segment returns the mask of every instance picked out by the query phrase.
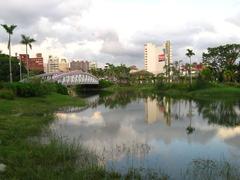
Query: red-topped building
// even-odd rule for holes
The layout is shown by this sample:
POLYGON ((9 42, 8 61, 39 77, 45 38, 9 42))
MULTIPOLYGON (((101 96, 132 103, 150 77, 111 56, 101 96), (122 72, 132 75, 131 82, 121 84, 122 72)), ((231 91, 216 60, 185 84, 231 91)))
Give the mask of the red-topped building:
MULTIPOLYGON (((43 62, 43 58, 41 53, 37 53, 36 55, 37 56, 33 58, 29 58, 29 70, 34 71, 43 72, 44 70, 43 62)), ((27 63, 29 55, 25 54, 20 54, 19 57, 21 61, 25 66, 27 69, 27 63)))

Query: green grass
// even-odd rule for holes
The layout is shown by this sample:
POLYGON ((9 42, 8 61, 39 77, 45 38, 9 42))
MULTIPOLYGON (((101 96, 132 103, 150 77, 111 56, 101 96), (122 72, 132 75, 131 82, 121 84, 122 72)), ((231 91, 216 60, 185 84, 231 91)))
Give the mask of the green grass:
POLYGON ((113 92, 126 91, 131 91, 149 93, 154 93, 175 97, 188 97, 192 98, 207 97, 205 98, 211 97, 215 98, 230 97, 240 97, 240 88, 223 84, 213 84, 206 87, 200 88, 202 87, 197 87, 189 88, 188 85, 179 84, 170 86, 165 88, 159 89, 155 85, 151 84, 147 85, 135 85, 123 86, 115 85, 108 88, 106 89, 113 92))
POLYGON ((206 89, 191 91, 193 92, 189 92, 190 95, 197 96, 213 97, 232 97, 232 96, 236 97, 240 97, 240 88, 233 87, 229 87, 225 86, 227 87, 215 87, 206 89))
POLYGON ((18 98, 11 100, 0 99, 0 164, 6 165, 6 168, 4 172, 0 172, 0 179, 35 180, 42 180, 89 179, 139 179, 139 172, 129 170, 128 174, 122 175, 113 171, 108 171, 97 163, 99 157, 92 152, 76 143, 67 143, 66 139, 56 136, 48 131, 48 125, 54 120, 54 116, 53 112, 59 108, 65 106, 82 106, 86 104, 82 99, 58 94, 52 94, 45 97, 25 98, 18 98))
POLYGON ((60 107, 65 106, 81 106, 85 105, 84 101, 78 98, 56 94, 52 94, 42 98, 17 98, 14 100, 6 100, 0 99, 0 163, 6 164, 6 170, 0 173, 0 179, 67 179, 65 178, 75 179, 75 177, 83 178, 89 176, 90 169, 94 169, 95 174, 103 174, 104 170, 96 165, 96 157, 85 149, 77 145, 68 144, 62 139, 57 138, 53 136, 47 138, 47 143, 42 143, 41 133, 42 135, 44 129, 54 118, 53 112, 60 107), (83 159, 80 164, 78 161, 82 156, 83 159), (76 167, 81 167, 81 169, 76 169, 76 167), (80 165, 82 166, 76 166, 76 164, 80 165))
POLYGON ((240 98, 240 88, 232 87, 210 87, 210 88, 195 90, 184 90, 174 89, 160 90, 158 91, 156 90, 157 93, 160 94, 171 97, 178 98, 183 98, 204 99, 208 98, 212 99, 225 98, 240 98))

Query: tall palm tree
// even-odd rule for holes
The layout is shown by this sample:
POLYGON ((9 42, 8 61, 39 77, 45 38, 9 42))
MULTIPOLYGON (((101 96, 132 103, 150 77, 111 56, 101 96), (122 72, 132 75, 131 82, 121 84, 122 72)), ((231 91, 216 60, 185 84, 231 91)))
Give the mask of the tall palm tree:
POLYGON ((28 46, 29 46, 31 50, 32 48, 32 43, 36 42, 37 41, 29 36, 23 35, 24 34, 21 35, 22 39, 20 42, 20 43, 25 45, 26 49, 27 63, 27 75, 29 79, 29 61, 28 50, 28 46))
POLYGON ((186 56, 189 57, 190 63, 190 84, 192 84, 192 79, 191 66, 191 57, 195 55, 196 54, 192 51, 194 50, 188 49, 187 50, 186 56))
POLYGON ((5 30, 8 34, 8 42, 9 58, 9 70, 10 82, 11 84, 13 80, 12 76, 12 72, 11 57, 11 35, 12 35, 14 30, 17 26, 18 25, 13 25, 1 24, 1 25, 5 30))

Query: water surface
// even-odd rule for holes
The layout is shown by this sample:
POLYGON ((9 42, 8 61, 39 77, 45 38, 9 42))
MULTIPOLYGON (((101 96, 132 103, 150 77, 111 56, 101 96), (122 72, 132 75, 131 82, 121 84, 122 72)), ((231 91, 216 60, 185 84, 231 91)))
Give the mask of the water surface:
POLYGON ((193 161, 197 159, 210 160, 218 160, 228 161, 235 165, 240 165, 240 107, 239 109, 240 101, 235 99, 196 100, 176 99, 154 95, 149 96, 142 94, 138 94, 128 93, 115 94, 108 96, 103 96, 96 95, 89 98, 90 104, 87 108, 67 108, 56 113, 57 119, 51 126, 51 129, 58 134, 69 139, 69 141, 77 140, 82 144, 97 153, 102 159, 102 163, 109 169, 113 169, 125 174, 129 168, 140 168, 153 169, 157 171, 162 171, 169 175, 172 179, 180 179, 193 161))

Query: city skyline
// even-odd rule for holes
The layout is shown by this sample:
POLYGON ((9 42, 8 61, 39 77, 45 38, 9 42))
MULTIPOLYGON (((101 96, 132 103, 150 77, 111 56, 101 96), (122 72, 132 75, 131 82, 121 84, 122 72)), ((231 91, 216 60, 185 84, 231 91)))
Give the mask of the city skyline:
MULTIPOLYGON (((129 65, 136 65, 142 69, 144 65, 143 44, 150 42, 160 44, 167 39, 171 40, 173 48, 173 60, 177 60, 182 59, 188 61, 185 55, 185 49, 190 48, 196 52, 193 62, 201 59, 201 54, 206 48, 228 43, 236 43, 240 41, 240 24, 238 20, 240 16, 239 10, 240 6, 240 0, 219 1, 215 0, 197 2, 193 0, 187 0, 157 1, 153 0, 149 1, 138 1, 134 0, 130 1, 110 0, 87 0, 83 1, 71 0, 70 1, 56 0, 50 2, 46 1, 37 2, 32 0, 9 0, 8 3, 0 7, 0 24, 14 24, 19 25, 13 35, 13 44, 12 51, 21 54, 25 52, 25 47, 19 43, 21 34, 31 35, 37 42, 33 44, 33 50, 30 51, 30 57, 39 52, 43 53, 45 59, 51 54, 72 59, 80 58, 85 59, 90 59, 97 62, 101 67, 107 62, 115 64, 123 63, 129 65)), ((0 31, 0 50, 7 54, 7 36, 2 28, 0 31)))

